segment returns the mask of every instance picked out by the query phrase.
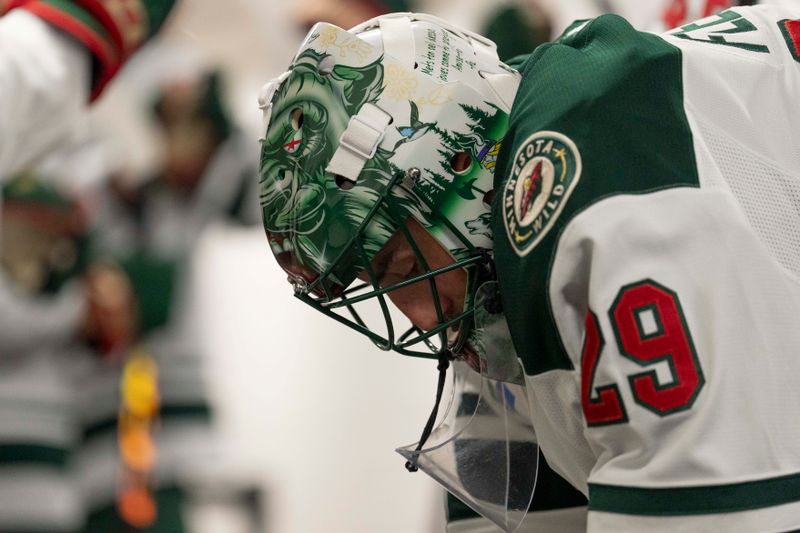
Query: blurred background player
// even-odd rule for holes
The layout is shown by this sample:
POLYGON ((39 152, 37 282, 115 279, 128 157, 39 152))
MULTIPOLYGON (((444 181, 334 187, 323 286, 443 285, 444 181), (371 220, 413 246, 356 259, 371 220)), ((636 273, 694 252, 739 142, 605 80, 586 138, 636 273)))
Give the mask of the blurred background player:
POLYGON ((174 5, 174 0, 134 0, 124 5, 112 0, 92 2, 73 2, 66 0, 13 0, 0 2, 0 79, 3 94, 0 103, 4 123, 0 137, 0 175, 8 177, 41 156, 62 146, 75 136, 80 127, 86 102, 96 98, 134 52, 159 30, 174 5))
MULTIPOLYGON (((497 43, 499 57, 505 60, 521 54, 527 54, 537 46, 550 39, 551 31, 548 15, 541 8, 538 0, 505 0, 498 2, 487 2, 473 6, 465 5, 462 9, 475 12, 476 23, 479 31, 497 43)), ((349 28, 377 16, 388 13, 424 11, 437 7, 435 3, 422 0, 301 0, 294 3, 292 15, 299 28, 307 31, 317 22, 329 22, 343 28, 349 28)))
POLYGON ((84 510, 69 464, 77 443, 78 427, 70 372, 79 359, 77 340, 83 327, 87 305, 83 293, 76 281, 81 272, 85 249, 85 220, 76 205, 28 175, 9 182, 3 189, 2 219, 0 229, 2 234, 0 286, 0 307, 3 319, 0 323, 0 490, 0 530, 24 532, 76 532, 82 524, 84 510))
MULTIPOLYGON (((164 149, 163 164, 155 174, 139 183, 116 174, 102 189, 100 211, 96 217, 94 254, 119 266, 131 280, 136 299, 136 345, 152 359, 157 372, 158 398, 156 447, 159 455, 154 467, 155 503, 159 512, 147 531, 179 532, 187 530, 182 517, 194 479, 201 479, 204 472, 212 471, 223 460, 213 425, 203 366, 204 347, 200 343, 192 316, 193 306, 191 259, 198 239, 209 225, 219 221, 250 225, 258 220, 253 157, 224 108, 220 73, 201 70, 190 72, 185 68, 161 80, 149 110, 158 126, 164 149)), ((83 399, 84 444, 80 454, 81 476, 91 509, 86 531, 116 531, 127 521, 114 497, 119 491, 118 429, 120 406, 119 383, 124 374, 125 355, 100 347, 101 355, 86 375, 83 399)))
MULTIPOLYGON (((80 374, 79 369, 91 351, 87 342, 106 343, 109 336, 120 338, 126 322, 107 301, 108 293, 97 279, 84 282, 89 250, 87 215, 80 203, 30 172, 14 178, 3 189, 0 259, 0 308, 3 319, 0 323, 0 457, 0 530, 5 532, 78 531, 84 520, 84 507, 72 465, 80 434, 75 388, 80 374)), ((130 296, 123 291, 116 291, 123 297, 130 296)))
MULTIPOLYGON (((0 147, 0 163, 5 175, 54 151, 69 152, 84 137, 84 102, 97 97, 125 60, 159 29, 174 2, 73 2, 45 1, 0 2, 0 14, 18 7, 0 22, 0 85, 4 89, 3 107, 4 125, 0 147)), ((127 273, 113 263, 94 264, 85 274, 85 290, 65 289, 47 300, 19 295, 4 281, 0 291, 4 320, 0 330, 0 346, 37 368, 41 367, 39 351, 67 354, 76 329, 89 340, 107 366, 119 365, 141 333, 140 313, 142 303, 152 302, 135 294, 127 273)), ((44 460, 65 467, 63 479, 49 485, 11 468, 2 500, 11 509, 3 531, 16 531, 15 526, 46 531, 73 530, 83 522, 82 495, 66 465, 73 450, 64 451, 74 437, 76 412, 70 404, 75 392, 72 373, 50 372, 51 380, 40 379, 30 394, 41 394, 53 402, 3 402, 9 413, 9 433, 3 457, 10 465, 40 459, 30 449, 44 446, 35 442, 41 435, 28 436, 13 419, 16 404, 16 416, 36 421, 36 408, 51 416, 52 434, 64 432, 69 435, 48 435, 60 445, 44 451, 44 460), (56 514, 41 511, 50 498, 56 514), (14 493, 21 486, 28 492, 14 493), (26 524, 26 511, 33 521, 26 524)), ((201 174, 214 174, 205 166, 213 164, 218 172, 240 166, 248 158, 231 146, 235 133, 207 126, 196 114, 210 113, 215 121, 220 116, 177 88, 158 107, 170 140, 170 164, 163 176, 185 198, 190 198, 201 174), (202 109, 181 110, 184 104, 202 109)), ((30 208, 28 199, 23 210, 13 190, 10 214, 34 225, 25 229, 13 220, 3 226, 10 248, 4 262, 16 281, 36 283, 41 275, 48 291, 60 289, 48 275, 59 272, 57 261, 70 261, 67 239, 47 233, 73 232, 71 225, 53 229, 53 206, 30 208), (54 261, 53 271, 36 271, 41 266, 47 266, 54 261)), ((161 373, 164 413, 208 417, 208 406, 192 404, 193 397, 202 396, 198 365, 181 363, 177 357, 161 373)), ((227 184, 247 181, 241 168, 233 181, 217 176, 203 194, 203 201, 233 202, 223 208, 232 216, 254 217, 256 208, 243 215, 249 195, 237 187, 234 198, 218 198, 227 184)), ((184 440, 164 447, 163 478, 175 478, 181 458, 191 457, 192 446, 184 440)), ((77 357, 67 365, 70 371, 83 371, 76 383, 81 394, 93 390, 92 377, 101 385, 105 376, 93 375, 97 360, 77 357), (81 360, 90 362, 88 372, 81 360)), ((240 493, 242 487, 222 487, 213 479, 214 489, 205 491, 205 498, 240 493)), ((102 524, 97 525, 92 514, 86 531, 111 531, 102 524)), ((105 497, 112 501, 117 493, 115 472, 105 497)), ((160 509, 162 519, 178 506, 167 501, 160 509)), ((162 436, 167 440, 187 431, 171 427, 162 436)), ((25 364, 21 376, 7 371, 9 382, 25 381, 25 364)), ((162 287, 147 281, 144 292, 159 293, 162 287)), ((119 373, 111 385, 119 407, 119 373)), ((166 526, 162 520, 157 524, 165 530, 177 532, 177 520, 166 526)), ((196 208, 192 214, 199 225, 196 235, 205 227, 196 208)), ((180 239, 185 251, 194 244, 184 233, 180 239)), ((203 96, 215 97, 217 79, 210 90, 202 89, 203 96)), ((209 484, 196 464, 193 477, 209 484)), ((3 398, 10 400, 18 390, 14 384, 3 398)), ((193 442, 211 441, 207 431, 193 442)), ((41 427, 32 422, 32 433, 42 433, 41 427)), ((19 184, 14 191, 31 188, 19 184)), ((119 456, 111 460, 119 467, 119 456)), ((97 471, 100 478, 109 471, 97 471)))

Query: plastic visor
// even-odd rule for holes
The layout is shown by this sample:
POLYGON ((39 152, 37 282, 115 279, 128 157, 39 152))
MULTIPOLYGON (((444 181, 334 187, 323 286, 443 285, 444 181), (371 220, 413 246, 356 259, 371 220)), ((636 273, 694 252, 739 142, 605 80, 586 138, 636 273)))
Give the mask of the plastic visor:
POLYGON ((453 363, 453 392, 450 405, 441 423, 433 432, 422 450, 416 451, 416 443, 396 449, 400 454, 477 512, 492 521, 504 531, 511 532, 519 526, 527 512, 533 496, 538 470, 538 447, 531 419, 531 414, 522 367, 512 347, 505 318, 500 313, 492 313, 497 297, 496 282, 483 284, 476 297, 475 327, 480 337, 476 345, 477 360, 460 360, 453 363))

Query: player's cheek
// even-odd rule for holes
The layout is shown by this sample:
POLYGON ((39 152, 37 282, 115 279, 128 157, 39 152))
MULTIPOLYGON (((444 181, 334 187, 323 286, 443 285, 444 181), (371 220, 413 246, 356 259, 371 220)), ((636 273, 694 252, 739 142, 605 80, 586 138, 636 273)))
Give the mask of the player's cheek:
MULTIPOLYGON (((439 323, 432 292, 429 281, 424 280, 402 288, 392 291, 388 293, 390 299, 395 306, 416 326, 425 331, 435 328, 439 323)), ((445 299, 440 294, 440 302, 442 303, 443 313, 447 314, 449 310, 449 305, 445 299)))

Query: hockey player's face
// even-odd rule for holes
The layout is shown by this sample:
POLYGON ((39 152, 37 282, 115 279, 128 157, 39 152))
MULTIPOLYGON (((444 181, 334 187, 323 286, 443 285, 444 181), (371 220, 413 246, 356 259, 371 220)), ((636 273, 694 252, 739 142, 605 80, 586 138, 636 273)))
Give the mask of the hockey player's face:
MULTIPOLYGON (((381 287, 388 287, 408 279, 424 274, 425 270, 403 231, 397 231, 376 255, 372 262, 372 267, 381 287)), ((416 326, 425 331, 435 328, 440 323, 434 303, 429 280, 423 280, 405 287, 388 292, 388 296, 401 312, 416 326)), ((445 320, 455 317, 463 310, 468 275, 464 269, 456 269, 434 277, 443 315, 445 320)), ((408 218, 406 225, 430 270, 435 270, 453 263, 453 257, 415 219, 408 218)), ((362 274, 362 279, 369 280, 362 274)))

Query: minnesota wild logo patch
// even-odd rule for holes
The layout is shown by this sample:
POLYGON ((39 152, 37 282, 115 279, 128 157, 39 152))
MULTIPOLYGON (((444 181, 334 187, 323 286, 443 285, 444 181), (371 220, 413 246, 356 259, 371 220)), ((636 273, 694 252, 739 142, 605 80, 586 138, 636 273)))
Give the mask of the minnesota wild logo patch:
POLYGON ((551 228, 580 178, 582 165, 580 154, 574 142, 562 134, 550 131, 541 131, 530 136, 519 148, 514 158, 512 171, 503 192, 503 218, 509 239, 516 253, 521 257, 527 255, 541 240, 551 228))

